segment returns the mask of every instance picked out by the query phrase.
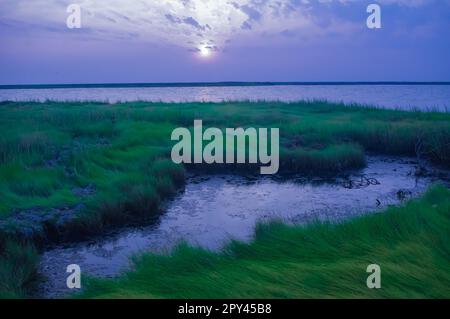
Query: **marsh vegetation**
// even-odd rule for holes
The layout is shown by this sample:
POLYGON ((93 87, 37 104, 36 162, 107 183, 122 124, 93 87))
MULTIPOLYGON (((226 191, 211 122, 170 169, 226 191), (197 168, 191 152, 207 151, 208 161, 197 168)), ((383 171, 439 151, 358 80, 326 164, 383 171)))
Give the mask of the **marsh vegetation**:
MULTIPOLYGON (((233 127, 263 127, 280 129, 280 174, 302 174, 306 176, 333 175, 346 170, 364 167, 366 163, 365 154, 369 152, 394 155, 416 156, 420 162, 428 160, 440 165, 450 165, 450 114, 434 112, 409 112, 317 102, 291 103, 259 102, 190 103, 147 103, 141 102, 118 104, 93 103, 21 102, 0 102, 0 195, 0 238, 2 249, 0 260, 2 277, 14 270, 12 277, 17 277, 15 288, 8 285, 1 286, 3 291, 18 291, 18 296, 33 275, 34 250, 30 245, 41 246, 51 242, 80 240, 101 233, 113 226, 153 221, 161 212, 161 203, 173 196, 184 186, 186 170, 197 170, 202 173, 232 171, 251 174, 255 168, 243 165, 232 168, 212 165, 188 166, 175 165, 170 159, 172 144, 169 136, 176 127, 190 127, 195 119, 202 119, 207 125, 220 128, 233 127), (13 255, 18 257, 20 267, 11 266, 14 261, 13 255), (6 243, 12 240, 17 243, 14 249, 6 243)), ((417 174, 425 174, 419 167, 417 174)))

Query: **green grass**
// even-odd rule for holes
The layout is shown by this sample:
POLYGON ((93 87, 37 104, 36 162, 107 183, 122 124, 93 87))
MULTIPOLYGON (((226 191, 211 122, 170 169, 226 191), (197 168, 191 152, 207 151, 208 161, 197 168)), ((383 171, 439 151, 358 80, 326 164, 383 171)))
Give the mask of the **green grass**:
MULTIPOLYGON (((16 211, 36 209, 43 211, 61 207, 71 207, 81 203, 85 208, 80 219, 70 225, 77 231, 97 232, 110 225, 133 216, 154 217, 160 202, 183 185, 183 167, 169 164, 171 146, 170 135, 175 127, 192 127, 194 119, 202 119, 205 127, 279 127, 281 137, 281 172, 289 173, 298 172, 309 174, 331 174, 347 169, 364 167, 366 151, 398 155, 414 155, 419 143, 421 155, 439 163, 450 164, 450 113, 407 112, 348 106, 317 101, 293 103, 236 102, 218 103, 146 103, 142 102, 119 104, 87 103, 30 103, 1 102, 0 109, 0 219, 6 218, 16 211), (93 184, 96 193, 82 198, 74 194, 73 189, 86 187, 93 184), (167 173, 162 176, 158 172, 162 166, 167 173)), ((229 167, 212 167, 228 171, 229 167)), ((63 236, 63 231, 58 228, 59 236, 63 236)), ((209 170, 210 166, 200 167, 209 170)))
POLYGON ((37 252, 32 245, 24 243, 20 244, 10 240, 3 242, 0 255, 0 299, 12 299, 23 298, 27 297, 29 285, 37 278, 37 270, 38 256, 37 252))
POLYGON ((314 224, 303 227, 278 224, 260 225, 257 230, 255 242, 248 244, 233 242, 221 254, 181 245, 169 256, 146 254, 135 258, 135 270, 115 280, 88 279, 85 283, 85 291, 78 298, 448 298, 450 294, 450 190, 443 187, 434 187, 422 199, 412 201, 403 207, 389 208, 386 212, 357 218, 340 224, 314 224), (369 264, 378 264, 381 268, 381 289, 368 289, 366 285, 367 274, 366 269, 369 264))
MULTIPOLYGON (((172 144, 170 136, 173 129, 179 127, 192 127, 194 119, 202 119, 204 127, 255 127, 280 128, 280 173, 302 173, 306 175, 333 174, 349 169, 360 168, 365 165, 365 152, 372 152, 395 155, 419 155, 436 163, 450 165, 450 113, 426 112, 408 112, 357 107, 316 101, 294 103, 256 102, 194 103, 147 103, 141 102, 118 104, 87 102, 80 103, 36 102, 0 102, 0 257, 0 297, 22 296, 26 285, 32 279, 37 257, 35 251, 27 245, 10 243, 11 238, 23 242, 25 236, 36 244, 43 241, 77 240, 99 233, 112 226, 158 218, 161 202, 175 194, 184 184, 186 167, 174 164, 170 159, 172 144), (70 218, 61 223, 56 217, 42 222, 36 215, 47 216, 52 210, 62 211, 63 218, 77 207, 76 218, 70 218), (14 219, 16 213, 22 213, 22 218, 14 219)), ((322 281, 301 271, 307 264, 298 265, 288 260, 282 262, 285 272, 281 271, 275 276, 270 270, 270 261, 264 267, 250 259, 242 268, 249 281, 234 289, 232 281, 222 283, 226 289, 215 291, 219 295, 228 291, 232 297, 246 296, 246 292, 263 284, 269 288, 261 292, 283 297, 289 295, 285 290, 277 291, 278 280, 302 279, 298 282, 292 281, 292 294, 308 291, 313 296, 316 290, 306 290, 322 281)), ((165 263, 179 273, 174 275, 174 284, 180 284, 176 279, 197 264, 201 269, 209 265, 222 266, 231 265, 231 256, 215 255, 182 246, 172 260, 159 257, 146 257, 139 265, 149 262, 165 263), (173 263, 178 257, 181 267, 176 268, 173 263)), ((283 242, 283 236, 303 236, 312 231, 277 225, 259 227, 257 242, 251 246, 234 243, 230 249, 235 255, 249 256, 264 248, 265 239, 274 237, 283 242)), ((162 276, 161 281, 151 292, 147 290, 130 292, 129 296, 169 295, 180 296, 185 292, 181 286, 177 295, 162 276)), ((331 225, 310 227, 317 233, 332 231, 344 244, 359 233, 354 228, 345 236, 331 225)), ((336 251, 331 248, 320 264, 311 264, 312 269, 324 269, 324 263, 336 259, 336 251)), ((404 250, 420 249, 426 261, 435 257, 434 250, 412 245, 404 250)), ((231 171, 229 166, 203 166, 187 167, 191 169, 231 171)), ((362 271, 345 258, 334 267, 362 271)), ((440 282, 429 282, 430 296, 438 296, 442 291, 434 292, 435 287, 442 287, 440 282)), ((396 242, 392 233, 382 242, 389 247, 396 242)), ((218 274, 212 267, 203 282, 214 279, 218 274)), ((183 287, 195 286, 196 277, 187 278, 183 287)), ((316 253, 306 240, 304 254, 316 253)), ((380 243, 380 258, 389 253, 380 243)), ((246 172, 255 168, 244 165, 236 168, 246 172)), ((371 250, 366 242, 354 248, 371 250)), ((331 281, 329 295, 338 292, 331 281)), ((448 278, 437 272, 437 277, 448 283, 448 278)), ((435 212, 434 208, 423 212, 424 216, 435 212)), ((378 227, 371 228, 367 225, 368 232, 373 233, 378 227)), ((329 248, 334 241, 330 236, 330 243, 323 242, 329 248)), ((411 285, 421 286, 411 277, 411 285)), ((411 223, 416 222, 419 217, 414 214, 411 223)), ((387 270, 396 266, 387 262, 387 270)), ((400 255, 399 259, 407 259, 408 254, 400 255)), ((135 274, 145 273, 145 266, 135 274)), ((423 240, 437 238, 432 234, 423 240)), ((321 276, 328 280, 326 270, 321 276)), ((231 271, 228 276, 239 276, 231 271)), ((434 191, 433 196, 444 191, 434 191)), ((374 217, 373 222, 382 223, 374 217)))

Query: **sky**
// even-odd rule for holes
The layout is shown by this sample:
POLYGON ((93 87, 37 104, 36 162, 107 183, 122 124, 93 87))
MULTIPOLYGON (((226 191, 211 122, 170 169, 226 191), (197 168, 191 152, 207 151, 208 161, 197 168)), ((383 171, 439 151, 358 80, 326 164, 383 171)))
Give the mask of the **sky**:
POLYGON ((0 0, 0 84, 50 84, 97 83, 260 81, 450 81, 450 0, 195 0, 0 0), (372 3, 380 4, 381 11, 381 29, 368 29, 366 22, 368 17, 367 6, 372 3), (80 6, 81 28, 68 29, 66 21, 70 14, 66 10, 72 3, 80 6))

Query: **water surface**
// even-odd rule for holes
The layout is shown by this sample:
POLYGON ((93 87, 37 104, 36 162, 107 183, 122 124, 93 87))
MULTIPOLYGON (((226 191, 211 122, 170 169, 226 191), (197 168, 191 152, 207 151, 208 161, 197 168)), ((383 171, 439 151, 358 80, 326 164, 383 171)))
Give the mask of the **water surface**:
POLYGON ((61 101, 99 101, 112 103, 117 102, 143 101, 160 102, 182 102, 201 101, 214 102, 243 100, 258 101, 262 100, 269 101, 280 101, 289 102, 303 100, 325 100, 333 102, 356 103, 376 106, 386 108, 398 108, 406 110, 417 109, 425 110, 434 109, 442 111, 450 109, 450 85, 406 85, 284 85, 262 86, 230 86, 208 87, 156 87, 72 88, 13 89, 0 89, 0 101, 44 101, 48 100, 61 101))

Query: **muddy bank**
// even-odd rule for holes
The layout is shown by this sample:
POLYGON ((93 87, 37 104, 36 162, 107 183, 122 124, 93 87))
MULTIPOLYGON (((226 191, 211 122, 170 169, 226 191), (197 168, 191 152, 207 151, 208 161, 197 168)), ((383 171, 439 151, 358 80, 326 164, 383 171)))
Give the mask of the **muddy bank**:
POLYGON ((369 157, 367 168, 359 171, 329 179, 306 179, 300 176, 294 176, 288 179, 260 178, 249 178, 231 175, 191 176, 184 191, 168 204, 166 211, 154 226, 126 228, 85 242, 55 246, 43 253, 39 269, 43 278, 34 292, 36 297, 54 298, 68 295, 70 291, 65 286, 67 264, 79 264, 84 275, 104 277, 112 277, 131 267, 130 257, 139 253, 149 251, 165 253, 181 241, 213 250, 221 249, 230 239, 245 241, 251 240, 256 222, 278 219, 293 223, 305 223, 317 220, 327 220, 338 221, 369 212, 376 212, 390 205, 396 205, 421 194, 434 182, 450 183, 449 172, 438 171, 429 166, 428 171, 418 174, 417 163, 412 159, 385 157, 369 157))

